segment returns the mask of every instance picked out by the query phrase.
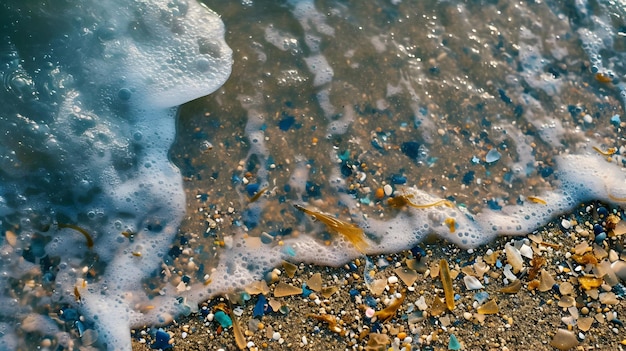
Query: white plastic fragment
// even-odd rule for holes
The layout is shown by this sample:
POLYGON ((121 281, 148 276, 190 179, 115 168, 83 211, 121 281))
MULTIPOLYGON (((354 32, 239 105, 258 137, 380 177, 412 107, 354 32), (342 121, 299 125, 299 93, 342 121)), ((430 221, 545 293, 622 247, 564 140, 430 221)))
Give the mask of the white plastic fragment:
POLYGON ((484 287, 480 281, 476 278, 472 276, 466 275, 465 275, 463 279, 466 287, 469 290, 476 290, 484 288, 484 287))

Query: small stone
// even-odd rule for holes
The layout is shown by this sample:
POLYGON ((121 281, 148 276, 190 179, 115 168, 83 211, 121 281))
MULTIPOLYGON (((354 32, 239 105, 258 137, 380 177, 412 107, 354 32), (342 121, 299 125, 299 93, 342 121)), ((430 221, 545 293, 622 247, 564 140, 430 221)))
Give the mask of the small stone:
POLYGON ((571 296, 564 296, 559 300, 558 305, 559 307, 566 308, 570 307, 575 305, 576 303, 575 299, 571 296))
POLYGON ((550 343, 551 346, 563 351, 571 349, 579 345, 579 343, 576 337, 575 333, 572 332, 565 329, 558 329, 557 332, 552 339, 550 343))
POLYGON ((574 288, 572 284, 569 282, 564 282, 559 285, 559 292, 563 295, 569 295, 573 292, 574 288))
POLYGON ((388 278, 387 280, 388 284, 397 284, 398 282, 398 277, 393 275, 389 277, 388 278))
POLYGON ((281 334, 278 332, 274 332, 272 336, 272 339, 276 341, 277 341, 281 338, 281 334))
POLYGON ((386 196, 391 196, 393 193, 393 189, 391 185, 390 184, 386 184, 383 186, 383 190, 386 196))
POLYGON ((564 218, 561 222, 561 226, 565 229, 566 229, 566 230, 571 228, 571 222, 569 220, 565 219, 564 218))

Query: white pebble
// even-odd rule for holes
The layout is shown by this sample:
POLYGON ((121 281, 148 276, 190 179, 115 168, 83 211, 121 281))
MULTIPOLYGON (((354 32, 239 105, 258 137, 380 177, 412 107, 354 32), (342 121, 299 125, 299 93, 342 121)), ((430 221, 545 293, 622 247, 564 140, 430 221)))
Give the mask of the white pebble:
POLYGON ((210 322, 212 322, 214 319, 214 315, 213 313, 209 313, 206 317, 206 320, 210 322))
POLYGON ((255 346, 254 342, 251 341, 247 343, 246 347, 250 349, 254 347, 255 347, 255 346))
POLYGON ((571 228, 571 222, 569 220, 565 219, 564 218, 561 222, 561 226, 565 229, 567 229, 571 228))
POLYGON ((372 308, 367 308, 365 312, 365 314, 368 318, 372 318, 374 316, 375 312, 372 308))
POLYGON ((389 277, 388 278, 388 283, 390 284, 394 284, 398 283, 398 277, 394 275, 393 275, 389 277))
POLYGON ((591 116, 588 114, 586 114, 583 118, 584 122, 589 124, 593 122, 592 116, 591 116))
POLYGON ((302 336, 302 344, 304 345, 308 345, 308 341, 306 337, 307 336, 302 336))
POLYGON ((393 192, 393 189, 391 185, 387 184, 383 186, 383 189, 386 196, 391 196, 393 192))
POLYGON ((278 340, 281 338, 281 334, 278 332, 274 332, 272 338, 277 341, 278 340))

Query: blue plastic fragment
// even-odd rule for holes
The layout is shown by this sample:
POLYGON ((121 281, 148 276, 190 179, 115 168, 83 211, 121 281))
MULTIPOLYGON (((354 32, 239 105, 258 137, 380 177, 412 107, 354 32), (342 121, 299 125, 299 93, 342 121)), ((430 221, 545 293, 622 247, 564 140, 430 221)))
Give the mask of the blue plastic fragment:
POLYGON ((306 283, 303 283, 302 286, 302 296, 305 297, 309 297, 310 294, 314 292, 310 289, 309 290, 306 283))
POLYGON ((292 257, 295 257, 296 255, 296 253, 292 246, 286 246, 283 248, 283 252, 288 255, 292 257))
POLYGON ((607 236, 606 232, 601 232, 600 234, 596 235, 595 240, 596 243, 599 244, 603 242, 607 237, 607 236))
POLYGON ((359 295, 359 291, 358 290, 353 288, 353 289, 350 290, 349 293, 351 297, 353 297, 357 295, 359 295))
POLYGON ((285 131, 289 130, 295 123, 295 118, 294 116, 290 116, 288 115, 279 122, 278 125, 280 129, 280 130, 285 131))
POLYGON ((620 117, 620 116, 616 114, 617 115, 613 115, 610 120, 613 125, 619 126, 621 122, 620 117))
POLYGON ((502 263, 498 258, 496 262, 496 267, 498 268, 502 268, 503 264, 502 263))
POLYGON ((224 312, 220 310, 215 313, 214 317, 217 322, 225 329, 231 327, 232 325, 232 321, 230 317, 224 312))
POLYGON ((497 161, 501 158, 501 154, 494 148, 492 148, 487 154, 485 158, 485 161, 488 163, 492 163, 497 161))
POLYGON ((253 318, 262 317, 265 313, 267 304, 267 300, 264 295, 260 294, 256 303, 253 309, 253 318))
POLYGON ((450 334, 450 338, 448 346, 448 350, 450 350, 457 351, 461 349, 461 345, 460 343, 454 334, 450 334))
POLYGON ((155 339, 154 343, 150 344, 151 349, 159 349, 163 350, 172 348, 172 344, 169 343, 170 337, 168 333, 161 329, 160 329, 156 331, 155 339))
POLYGON ((377 304, 376 299, 374 299, 371 295, 370 297, 369 295, 365 297, 365 301, 366 305, 372 308, 375 308, 377 304))
POLYGON ((489 299, 489 294, 486 292, 479 292, 474 295, 474 300, 475 300, 481 305, 489 299))
POLYGON ((251 197, 257 193, 260 187, 261 186, 257 183, 251 183, 246 186, 246 190, 249 196, 251 197))
POLYGON ((406 177, 402 175, 395 174, 391 176, 391 183, 394 184, 400 184, 398 185, 404 184, 407 182, 407 178, 406 177))

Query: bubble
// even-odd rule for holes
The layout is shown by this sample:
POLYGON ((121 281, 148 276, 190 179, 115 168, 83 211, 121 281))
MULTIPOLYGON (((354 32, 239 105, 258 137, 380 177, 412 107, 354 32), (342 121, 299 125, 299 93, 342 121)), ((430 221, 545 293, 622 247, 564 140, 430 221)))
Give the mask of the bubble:
POLYGON ((132 93, 130 89, 126 88, 123 88, 118 91, 118 98, 123 101, 128 101, 131 97, 132 93))

